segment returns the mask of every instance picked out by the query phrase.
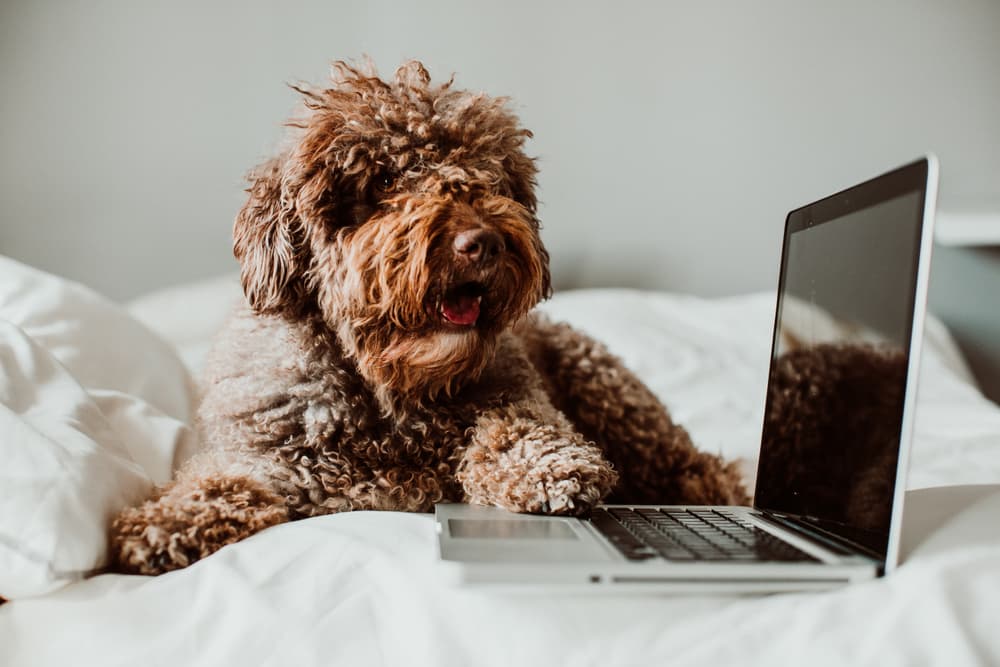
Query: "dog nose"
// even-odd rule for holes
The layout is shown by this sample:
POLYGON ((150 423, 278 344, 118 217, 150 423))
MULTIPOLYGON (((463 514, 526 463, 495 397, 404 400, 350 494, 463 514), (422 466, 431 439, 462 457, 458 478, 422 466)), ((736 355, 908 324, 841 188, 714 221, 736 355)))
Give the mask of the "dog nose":
POLYGON ((492 230, 481 228, 460 232, 454 239, 454 250, 457 255, 473 262, 487 262, 492 260, 498 255, 505 250, 505 244, 500 234, 492 230))

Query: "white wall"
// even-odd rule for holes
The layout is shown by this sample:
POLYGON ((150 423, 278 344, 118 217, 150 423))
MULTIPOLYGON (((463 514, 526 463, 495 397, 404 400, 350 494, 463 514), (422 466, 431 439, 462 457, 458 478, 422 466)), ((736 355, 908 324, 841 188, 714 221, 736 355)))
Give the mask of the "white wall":
POLYGON ((460 86, 511 95, 535 138, 528 148, 540 158, 542 217, 558 285, 653 285, 710 295, 773 287, 784 212, 933 148, 943 161, 942 204, 954 208, 1000 198, 1000 5, 991 0, 712 2, 331 2, 187 2, 6 0, 0 7, 0 252, 90 284, 117 298, 230 270, 230 223, 242 200, 242 174, 270 151, 296 98, 283 82, 325 77, 329 60, 371 54, 386 74, 409 56, 423 59, 437 78, 456 72, 460 86))

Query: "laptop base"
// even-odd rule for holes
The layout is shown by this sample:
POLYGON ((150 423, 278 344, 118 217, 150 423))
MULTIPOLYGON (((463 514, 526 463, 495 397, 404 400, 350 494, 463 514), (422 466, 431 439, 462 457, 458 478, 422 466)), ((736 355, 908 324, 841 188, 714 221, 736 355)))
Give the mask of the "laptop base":
MULTIPOLYGON (((442 578, 446 583, 497 591, 531 593, 547 592, 590 593, 716 594, 729 595, 825 590, 877 576, 877 562, 858 556, 844 556, 807 541, 755 517, 752 507, 720 507, 809 554, 813 559, 793 562, 781 561, 710 560, 686 561, 665 560, 659 556, 636 561, 626 558, 588 519, 514 514, 498 508, 459 504, 442 504, 435 507, 436 528, 438 532, 442 578)), ((600 509, 659 510, 707 509, 703 507, 611 505, 600 509)))

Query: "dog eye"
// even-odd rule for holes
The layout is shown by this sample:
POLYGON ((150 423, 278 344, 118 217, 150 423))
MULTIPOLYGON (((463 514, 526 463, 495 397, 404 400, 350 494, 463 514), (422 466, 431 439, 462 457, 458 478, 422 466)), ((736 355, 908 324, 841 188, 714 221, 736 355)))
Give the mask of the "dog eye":
POLYGON ((373 181, 376 188, 384 192, 390 190, 395 183, 395 179, 392 174, 384 173, 379 173, 373 181))

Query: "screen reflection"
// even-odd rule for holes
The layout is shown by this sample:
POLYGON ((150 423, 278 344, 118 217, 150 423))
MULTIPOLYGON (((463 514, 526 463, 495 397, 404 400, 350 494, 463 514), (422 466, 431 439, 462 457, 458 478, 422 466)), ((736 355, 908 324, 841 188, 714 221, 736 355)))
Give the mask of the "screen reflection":
POLYGON ((921 192, 913 192, 830 221, 790 226, 786 242, 776 333, 770 369, 756 501, 759 507, 804 518, 883 555, 886 549, 897 465, 908 360, 906 352, 912 324, 915 269, 920 227, 921 192))

